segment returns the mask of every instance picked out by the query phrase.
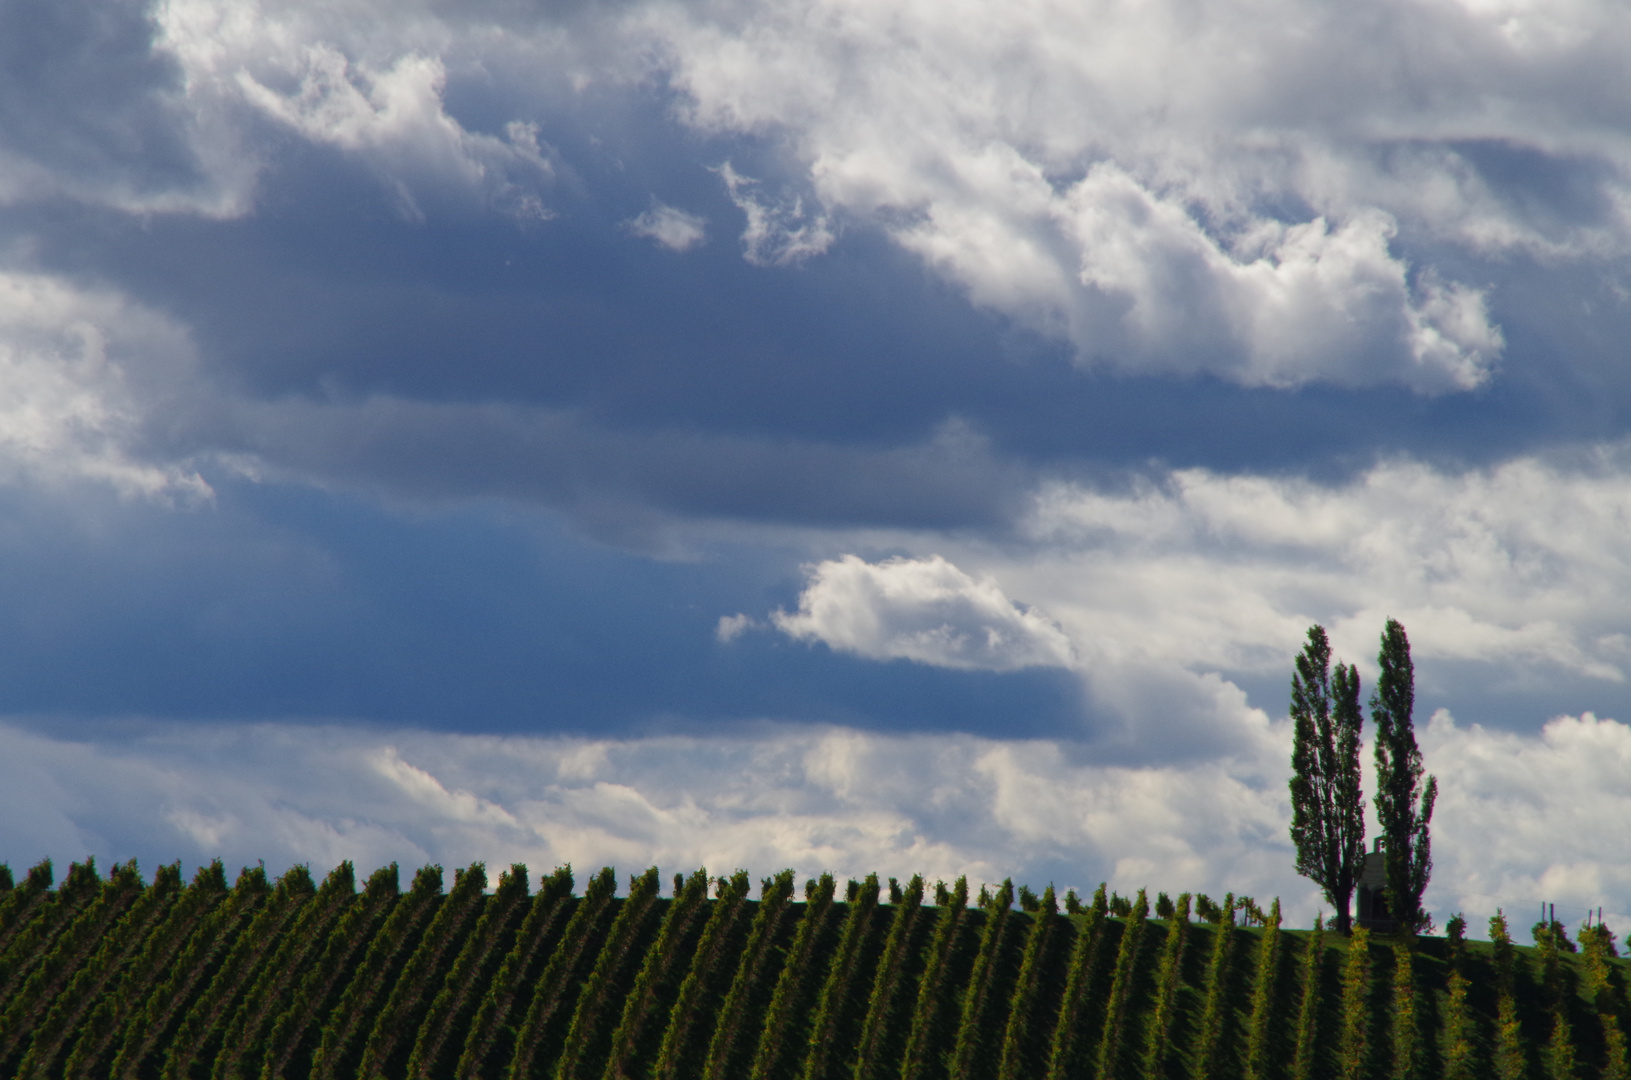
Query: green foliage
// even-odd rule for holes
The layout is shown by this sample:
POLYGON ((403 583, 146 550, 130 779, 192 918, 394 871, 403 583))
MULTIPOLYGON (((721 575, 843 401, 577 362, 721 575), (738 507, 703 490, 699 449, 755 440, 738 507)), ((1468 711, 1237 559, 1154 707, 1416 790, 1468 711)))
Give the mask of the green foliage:
POLYGON ((374 935, 361 962, 341 992, 339 1003, 324 1023, 312 1059, 310 1074, 315 1080, 331 1080, 353 1076, 375 1022, 412 951, 425 924, 432 916, 443 889, 443 872, 441 866, 426 866, 417 871, 407 897, 390 903, 390 911, 379 931, 374 935))
POLYGON ((1195 897, 1179 895, 1166 922, 1150 921, 1146 892, 1116 921, 1103 886, 1075 915, 1061 914, 1051 886, 1024 912, 1011 882, 989 888, 986 907, 971 910, 966 879, 925 908, 923 879, 897 880, 898 902, 885 908, 878 877, 855 882, 841 905, 831 876, 812 881, 798 905, 791 871, 764 882, 755 904, 747 876, 682 878, 673 901, 658 897, 656 870, 639 875, 622 901, 607 869, 574 898, 570 869, 556 870, 530 899, 525 867, 511 867, 489 895, 481 866, 462 872, 444 897, 439 868, 424 867, 405 896, 390 866, 359 886, 344 863, 318 885, 304 866, 269 884, 261 868, 246 870, 231 889, 219 863, 203 869, 183 888, 179 865, 160 867, 148 886, 128 863, 101 877, 87 861, 54 890, 45 871, 0 893, 0 905, 31 892, 9 939, 13 992, 0 1004, 1 1076, 21 1080, 116 1076, 120 1080, 261 1080, 578 1078, 582 1080, 839 1080, 1114 1080, 1128 1078, 1279 1080, 1477 1078, 1627 1080, 1625 963, 1614 956, 1615 937, 1599 925, 1582 930, 1575 956, 1548 923, 1531 950, 1515 948, 1498 916, 1488 946, 1466 940, 1464 918, 1451 917, 1443 943, 1354 934, 1337 978, 1322 920, 1311 935, 1285 929, 1277 903, 1261 915, 1262 929, 1235 926, 1244 899, 1226 898, 1213 925, 1190 923, 1195 897))
MULTIPOLYGON (((83 907, 92 902, 100 892, 101 880, 96 871, 94 859, 87 859, 84 864, 71 864, 67 878, 57 892, 40 895, 37 907, 17 929, 0 955, 0 1002, 10 1003, 27 978, 34 974, 37 966, 49 959, 58 933, 73 925, 83 907)), ((42 881, 48 886, 52 868, 47 861, 43 866, 42 881)), ((37 880, 30 883, 36 892, 44 892, 37 880)), ((12 1028, 9 1039, 20 1037, 12 1028)))
POLYGON ((1451 973, 1448 981, 1444 1025, 1443 1080, 1471 1080, 1478 1075, 1474 1059, 1470 1011, 1468 1003, 1469 980, 1457 969, 1451 973))
POLYGON ((1215 925, 1206 974, 1205 1001, 1195 1058, 1194 1073, 1196 1080, 1209 1080, 1223 1071, 1223 1050, 1226 1039, 1229 1008, 1227 989, 1235 928, 1235 899, 1230 893, 1222 909, 1222 917, 1215 925))
POLYGON ((740 1075, 745 1063, 742 1059, 754 1049, 753 1036, 757 1033, 780 961, 777 944, 793 914, 794 872, 785 869, 773 879, 761 881, 761 898, 748 939, 724 1000, 708 1047, 704 1076, 709 1080, 729 1080, 740 1075))
POLYGON ((614 870, 604 867, 591 881, 561 935, 561 946, 554 950, 534 986, 534 992, 513 1037, 513 1050, 504 1067, 507 1080, 527 1080, 548 1074, 560 1049, 560 1039, 581 985, 602 946, 611 911, 617 882, 614 870))
POLYGON ((237 946, 241 931, 260 917, 261 907, 277 897, 262 867, 243 869, 229 896, 201 919, 165 971, 154 983, 139 1005, 133 1004, 114 1042, 118 1047, 108 1075, 121 1078, 150 1075, 159 1058, 167 1057, 178 1027, 189 1014, 197 993, 213 983, 220 959, 237 946))
POLYGON ((794 1061, 807 1044, 808 1015, 812 984, 817 972, 816 959, 823 944, 832 910, 836 884, 830 873, 806 883, 806 907, 771 997, 750 1074, 751 1080, 781 1080, 794 1074, 794 1061))
POLYGON ((739 871, 728 880, 721 878, 716 887, 717 896, 691 965, 680 988, 660 1047, 655 1075, 662 1079, 694 1076, 709 1045, 708 1031, 734 977, 741 945, 737 937, 752 881, 746 871, 739 871))
POLYGON ((266 903, 260 907, 253 921, 235 938, 232 948, 201 995, 194 1000, 170 1045, 160 1072, 161 1080, 191 1080, 196 1069, 202 1076, 209 1076, 207 1069, 223 1045, 226 1032, 244 995, 259 981, 267 962, 283 942, 284 932, 313 901, 316 890, 308 868, 298 864, 281 876, 266 903))
POLYGON ((1316 1072, 1315 1060, 1319 1049, 1318 1034, 1318 1018, 1324 962, 1324 925, 1322 917, 1317 917, 1311 934, 1305 944, 1300 976, 1300 1001, 1297 1019, 1296 1042, 1291 1074, 1292 1080, 1309 1080, 1316 1072))
POLYGON ((574 882, 569 864, 558 868, 541 883, 540 890, 529 906, 508 952, 504 957, 475 1010, 454 1074, 464 1078, 488 1078, 496 1075, 495 1058, 507 1063, 511 1044, 505 1037, 513 1037, 514 1025, 509 1022, 515 1009, 518 994, 548 954, 572 908, 571 892, 574 882))
POLYGON ((1402 625, 1389 618, 1381 638, 1378 681, 1369 706, 1376 731, 1374 746, 1377 779, 1376 812, 1383 833, 1387 884, 1386 895, 1389 913, 1407 933, 1430 929, 1430 920, 1420 903, 1431 876, 1430 824, 1437 793, 1436 779, 1430 776, 1422 783, 1424 768, 1413 730, 1413 669, 1408 638, 1402 625))
MULTIPOLYGON (((79 1028, 61 1070, 64 1076, 105 1075, 122 1029, 133 1014, 140 1009, 151 986, 165 974, 175 953, 182 948, 199 923, 228 893, 223 864, 218 860, 196 872, 193 882, 165 909, 163 920, 142 939, 139 952, 127 958, 111 976, 101 996, 79 1028)), ((171 867, 161 867, 154 880, 154 893, 166 891, 170 872, 179 883, 179 863, 171 867)))
POLYGON ((1489 927, 1496 978, 1497 1003, 1496 1032, 1493 1067, 1496 1080, 1521 1080, 1527 1073, 1526 1050, 1517 1013, 1515 997, 1515 957, 1504 913, 1499 911, 1491 918, 1489 927))
POLYGON ((1046 1012, 1039 1007, 1048 960, 1053 951, 1053 943, 1063 930, 1054 887, 1050 884, 1039 900, 1026 940, 1025 948, 1009 1007, 998 1067, 999 1080, 1027 1080, 1038 1075, 1042 1057, 1041 1048, 1045 1041, 1037 1035, 1048 1030, 1046 1012))
POLYGON ((297 981, 304 975, 314 975, 314 982, 322 976, 309 970, 318 958, 334 924, 357 902, 353 865, 345 860, 329 874, 310 902, 306 904, 253 978, 221 1036, 221 1049, 214 1061, 212 1076, 217 1080, 258 1076, 266 1066, 269 1051, 274 1059, 280 1056, 270 1043, 276 1017, 291 995, 297 993, 297 981))
POLYGON ((1139 953, 1147 923, 1148 907, 1145 891, 1140 890, 1130 912, 1122 934, 1109 997, 1106 1005, 1099 1047, 1097 1075, 1100 1080, 1115 1080, 1124 1075, 1124 1048, 1128 1025, 1128 1014, 1133 985, 1138 976, 1139 953))
POLYGON ((1290 793, 1293 814, 1290 833, 1297 852, 1296 871, 1318 884, 1335 908, 1337 931, 1346 934, 1350 927, 1350 902, 1366 852, 1359 754, 1362 720, 1359 677, 1355 669, 1339 662, 1333 674, 1330 668, 1331 652, 1325 630, 1316 624, 1308 629, 1306 645, 1295 661, 1292 681, 1290 714, 1293 724, 1290 793))
POLYGON ((656 941, 646 954, 631 991, 624 999, 622 1014, 613 1035, 604 1074, 607 1080, 644 1075, 643 1046, 648 1029, 655 1029, 659 1036, 667 1025, 667 1003, 672 1001, 674 990, 691 958, 688 948, 694 924, 708 913, 707 896, 709 879, 705 867, 685 878, 676 875, 676 891, 661 924, 656 941))
POLYGON ((53 945, 50 953, 0 1012, 0 1072, 21 1077, 52 1074, 76 1025, 117 969, 125 953, 138 944, 180 889, 179 865, 160 868, 154 887, 145 890, 133 862, 115 867, 94 902, 88 905, 53 945), (14 1061, 26 1045, 27 1051, 19 1064, 14 1061))
POLYGON ((495 892, 486 902, 474 930, 465 943, 421 1024, 407 1066, 407 1075, 416 1080, 450 1077, 462 1049, 461 1039, 474 1012, 479 1006, 480 988, 489 982, 493 967, 508 951, 517 911, 524 911, 529 892, 528 869, 524 864, 514 864, 502 874, 495 892))
POLYGON ((17 932, 29 925, 36 906, 51 899, 49 891, 54 879, 53 865, 51 859, 44 859, 29 870, 22 886, 13 888, 0 895, 0 974, 5 970, 4 959, 17 932))
POLYGON ((1578 1063, 1568 1015, 1568 1006, 1572 993, 1565 980, 1560 961, 1560 939, 1567 940, 1559 930, 1550 925, 1538 924, 1534 932, 1541 964, 1542 979, 1551 1031, 1543 1056, 1549 1080, 1578 1080, 1578 1063))
POLYGON ((851 882, 842 932, 816 1003, 802 1073, 803 1080, 827 1080, 845 1071, 841 1053, 848 1041, 842 1037, 845 1029, 864 1007, 865 997, 856 993, 866 977, 866 946, 873 928, 873 916, 878 904, 880 886, 876 874, 871 874, 861 883, 851 882))
POLYGON ((1447 922, 1446 929, 1450 973, 1447 982, 1442 1039, 1443 1080, 1471 1080, 1479 1074, 1474 1057, 1473 1019, 1468 999, 1470 984, 1464 970, 1466 960, 1465 933, 1466 919, 1458 913, 1447 922))
POLYGON ((1372 975, 1369 931, 1362 927, 1356 927, 1349 940, 1343 979, 1342 1020, 1338 1051, 1338 1074, 1342 1080, 1361 1080, 1367 1073, 1370 1050, 1369 1028, 1372 975))
POLYGON ((1270 1035, 1280 964, 1280 934, 1281 914, 1280 903, 1276 897, 1269 912, 1262 915, 1263 933, 1259 942, 1255 968, 1243 1074, 1247 1080, 1265 1080, 1270 1071, 1270 1035))
POLYGON ((478 862, 465 870, 455 872, 455 883, 445 899, 441 902, 377 1016, 362 1052, 357 1074, 367 1080, 383 1076, 400 1077, 405 1071, 421 1024, 440 985, 439 976, 461 949, 464 939, 482 910, 487 877, 484 864, 478 862))
MULTIPOLYGON (((1169 925, 1156 977, 1156 993, 1153 1011, 1146 1025, 1146 1044, 1144 1074, 1150 1080, 1161 1080, 1168 1075, 1167 1063, 1171 1047, 1173 1019, 1177 1005, 1183 955, 1189 927, 1190 895, 1186 893, 1180 896, 1175 906, 1167 899, 1169 925)), ((1163 892, 1158 898, 1158 912, 1160 907, 1159 900, 1167 900, 1163 892)))
POLYGON ((957 988, 953 968, 960 938, 968 921, 968 885, 966 877, 960 877, 951 891, 942 897, 937 897, 939 912, 919 986, 902 1065, 902 1076, 907 1080, 926 1080, 940 1074, 936 1049, 956 1037, 954 1029, 948 1037, 947 1029, 952 1027, 957 988))
POLYGON ((591 1080, 599 1075, 613 1030, 614 1018, 621 1013, 625 976, 632 978, 642 950, 642 938, 656 902, 660 885, 659 871, 654 867, 631 881, 628 895, 620 908, 578 1000, 554 1074, 557 1080, 591 1080))
POLYGON ((1067 971, 1058 1022, 1055 1026, 1048 1057, 1047 1080, 1063 1080, 1080 1072, 1082 1061, 1095 1033, 1090 1027, 1099 1012, 1091 1008, 1093 987, 1102 953, 1108 909, 1105 887, 1101 882, 1076 934, 1067 971))
POLYGON ((987 1037, 998 999, 995 989, 999 968, 999 957, 1014 895, 1013 883, 1006 879, 984 907, 984 920, 981 930, 979 950, 963 996, 961 1016, 950 1068, 950 1080, 969 1080, 989 1070, 984 1068, 990 1049, 987 1037))
MULTIPOLYGON (((874 979, 857 1045, 854 1080, 882 1080, 897 1073, 901 1058, 902 1044, 899 1018, 907 1002, 904 992, 912 975, 914 932, 921 920, 924 885, 921 876, 914 876, 904 891, 892 903, 895 908, 874 979)), ((1051 885, 1044 898, 1045 903, 1052 904, 1053 895, 1051 885)))
POLYGON ((1612 970, 1609 961, 1615 954, 1614 937, 1605 925, 1601 923, 1584 928, 1580 935, 1585 971, 1584 990, 1598 1017, 1604 1043, 1604 1061, 1600 1080, 1626 1080, 1631 1073, 1628 1068, 1626 1038, 1623 1023, 1625 1002, 1615 991, 1612 970))
POLYGON ((1414 940, 1408 938, 1395 943, 1393 950, 1394 964, 1391 1041, 1392 1045, 1392 1080, 1414 1080, 1418 1076, 1421 1056, 1419 1041, 1418 1002, 1414 969, 1414 940))

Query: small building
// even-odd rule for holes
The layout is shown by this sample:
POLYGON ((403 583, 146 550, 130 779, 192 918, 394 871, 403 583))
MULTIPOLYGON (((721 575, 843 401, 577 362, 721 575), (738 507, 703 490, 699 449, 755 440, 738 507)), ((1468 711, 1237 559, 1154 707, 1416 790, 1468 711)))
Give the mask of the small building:
POLYGON ((1391 933, 1398 929, 1397 923, 1391 916, 1386 905, 1386 871, 1382 837, 1376 837, 1373 850, 1365 854, 1363 866, 1358 879, 1356 925, 1378 932, 1391 933))

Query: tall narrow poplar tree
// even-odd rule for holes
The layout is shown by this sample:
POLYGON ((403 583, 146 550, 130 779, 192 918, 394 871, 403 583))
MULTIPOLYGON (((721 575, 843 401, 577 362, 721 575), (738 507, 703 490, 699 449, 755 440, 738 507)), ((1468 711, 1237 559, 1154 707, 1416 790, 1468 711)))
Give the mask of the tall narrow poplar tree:
POLYGON ((1401 623, 1389 618, 1380 640, 1378 683, 1370 701, 1372 720, 1376 727, 1375 756, 1377 778, 1376 811, 1385 841, 1386 897, 1389 913, 1406 932, 1419 932, 1428 926, 1428 917, 1420 905, 1431 874, 1429 825, 1437 795, 1436 778, 1428 776, 1422 784, 1424 768, 1413 730, 1413 666, 1408 638, 1401 623))
POLYGON ((1358 671, 1339 662, 1333 675, 1330 670, 1330 648, 1324 628, 1316 624, 1308 630, 1308 641, 1297 658, 1292 683, 1291 716, 1295 727, 1290 788, 1293 815, 1290 833, 1297 850, 1297 872, 1319 884, 1335 909, 1337 931, 1347 935, 1351 925, 1350 903, 1365 856, 1364 813, 1359 756, 1362 722, 1358 671))

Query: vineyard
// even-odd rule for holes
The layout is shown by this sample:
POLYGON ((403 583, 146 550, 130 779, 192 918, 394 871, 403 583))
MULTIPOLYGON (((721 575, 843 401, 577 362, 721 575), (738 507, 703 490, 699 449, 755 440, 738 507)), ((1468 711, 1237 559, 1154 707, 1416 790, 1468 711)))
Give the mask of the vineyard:
POLYGON ((219 862, 184 883, 179 866, 161 867, 149 884, 128 864, 102 878, 90 863, 73 865, 59 885, 45 862, 17 882, 0 866, 0 1077, 115 1077, 148 1080, 463 1078, 490 1080, 883 1080, 942 1080, 1431 1078, 1626 1078, 1626 987, 1610 934, 1593 928, 1571 943, 1559 928, 1537 927, 1535 948, 1519 948, 1498 920, 1488 944, 1450 936, 1405 941, 1282 929, 1278 913, 1229 900, 1161 896, 1153 919, 1147 901, 1097 893, 1089 902, 1004 885, 971 898, 967 885, 811 879, 798 891, 790 870, 753 886, 747 874, 661 878, 654 868, 620 885, 610 868, 579 884, 567 868, 543 877, 535 892, 519 864, 491 883, 481 864, 456 872, 449 888, 439 867, 422 868, 403 891, 394 865, 358 884, 348 862, 319 882, 302 866, 275 880, 248 868, 230 885, 219 862))

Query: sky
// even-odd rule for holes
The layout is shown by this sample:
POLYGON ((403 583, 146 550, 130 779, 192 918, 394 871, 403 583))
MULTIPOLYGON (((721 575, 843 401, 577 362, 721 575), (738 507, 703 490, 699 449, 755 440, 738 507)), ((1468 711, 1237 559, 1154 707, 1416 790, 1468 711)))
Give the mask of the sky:
POLYGON ((1556 910, 1631 920, 1631 551, 1631 8, 1604 0, 1139 0, 322 0, 0 0, 0 861, 200 862, 497 865, 832 872, 1280 897, 1299 926, 1330 907, 1294 869, 1288 796, 1290 662, 1316 622, 1369 689, 1385 620, 1406 625, 1416 666, 1417 737, 1440 788, 1428 906, 1438 918, 1556 910))

